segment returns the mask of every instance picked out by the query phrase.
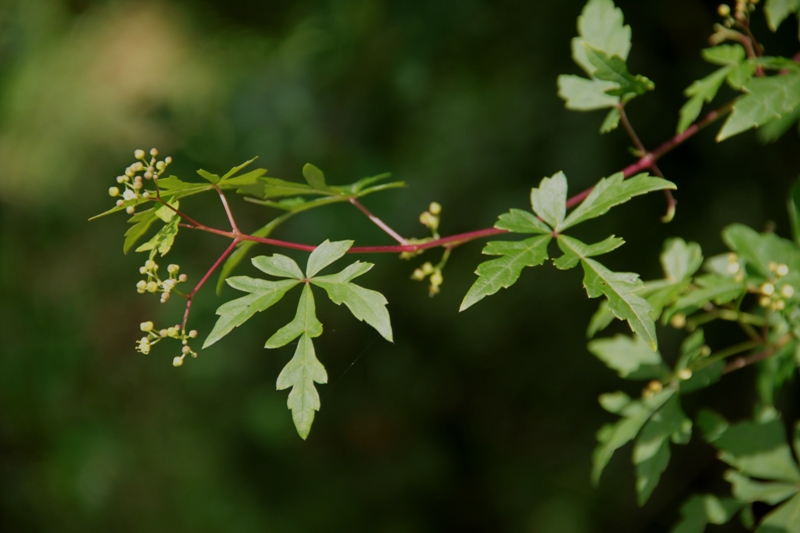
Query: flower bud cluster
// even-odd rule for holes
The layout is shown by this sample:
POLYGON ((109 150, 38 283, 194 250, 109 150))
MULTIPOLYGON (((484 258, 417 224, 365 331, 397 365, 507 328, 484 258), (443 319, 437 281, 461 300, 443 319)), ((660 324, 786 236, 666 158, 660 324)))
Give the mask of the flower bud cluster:
POLYGON ((732 12, 730 5, 724 3, 719 5, 717 9, 718 14, 725 20, 725 25, 728 27, 732 27, 736 22, 743 23, 747 21, 751 13, 755 10, 755 6, 759 3, 759 0, 736 0, 734 8, 732 12))
POLYGON ((435 236, 438 230, 440 218, 439 218, 442 208, 440 204, 436 202, 431 202, 427 211, 422 213, 419 218, 420 223, 429 228, 435 236))
POLYGON ((442 269, 438 266, 433 266, 430 262, 426 262, 420 267, 415 269, 410 279, 417 281, 422 281, 427 277, 429 280, 429 296, 434 296, 440 292, 440 286, 442 285, 443 281, 442 269))
POLYGON ((161 303, 165 303, 170 297, 172 291, 178 283, 184 282, 188 279, 186 274, 179 274, 180 268, 178 264, 170 264, 167 268, 168 278, 163 280, 158 276, 159 265, 152 259, 148 259, 145 263, 139 270, 140 274, 147 276, 146 279, 140 280, 136 285, 138 293, 142 294, 146 292, 153 293, 161 293, 161 303))
POLYGON ((189 340, 198 337, 198 331, 192 330, 187 333, 180 325, 171 326, 167 328, 157 329, 152 321, 148 321, 140 324, 140 328, 146 335, 137 341, 136 351, 145 354, 149 354, 152 347, 163 339, 168 338, 172 338, 181 341, 182 345, 181 354, 173 359, 173 366, 177 367, 182 365, 185 357, 189 354, 192 358, 196 358, 198 354, 189 345, 189 340))
POLYGON ((728 273, 734 276, 734 281, 739 282, 743 282, 745 273, 739 261, 737 254, 733 253, 727 254, 728 264, 726 269, 728 273))
MULTIPOLYGON (((117 177, 116 181, 122 188, 115 186, 109 188, 109 195, 113 197, 119 197, 116 202, 116 206, 121 206, 131 200, 148 200, 155 192, 144 190, 144 180, 156 180, 162 175, 166 168, 172 161, 172 157, 167 157, 163 160, 157 160, 158 151, 154 148, 150 151, 150 159, 148 160, 144 150, 139 149, 135 150, 134 154, 137 161, 127 167, 123 174, 117 177)), ((126 209, 127 214, 133 215, 135 211, 135 205, 129 205, 126 209)))
POLYGON ((761 307, 768 308, 774 311, 780 311, 786 308, 786 302, 792 299, 795 294, 795 290, 791 283, 787 283, 784 278, 790 273, 788 265, 770 262, 768 266, 769 271, 773 274, 770 278, 759 286, 757 293, 761 295, 759 299, 759 304, 761 307))

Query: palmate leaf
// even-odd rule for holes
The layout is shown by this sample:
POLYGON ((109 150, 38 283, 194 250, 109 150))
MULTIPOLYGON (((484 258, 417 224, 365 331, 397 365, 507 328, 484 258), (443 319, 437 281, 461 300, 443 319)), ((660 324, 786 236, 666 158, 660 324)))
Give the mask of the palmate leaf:
POLYGON ((154 257, 157 251, 162 256, 166 255, 171 248, 178 233, 180 218, 175 216, 171 221, 163 226, 161 230, 157 233, 147 242, 139 246, 136 250, 137 252, 150 251, 150 258, 154 257))
POLYGON ((672 529, 670 533, 704 533, 707 524, 721 525, 727 523, 743 507, 744 503, 732 498, 719 498, 710 494, 693 496, 682 505, 681 510, 682 520, 672 529))
POLYGON ((749 227, 739 224, 733 224, 723 229, 722 236, 724 242, 743 260, 747 268, 762 276, 766 277, 770 275, 769 266, 770 262, 787 265, 791 271, 800 270, 800 252, 793 242, 781 238, 772 233, 759 233, 749 227))
POLYGON ((331 300, 338 305, 344 303, 358 320, 366 322, 378 331, 388 342, 393 342, 392 331, 389 314, 386 308, 387 300, 381 293, 365 288, 350 282, 355 278, 364 274, 372 268, 372 264, 358 261, 336 274, 312 278, 311 283, 324 289, 331 300))
POLYGON ((315 338, 321 335, 323 331, 323 326, 316 316, 316 309, 315 302, 311 288, 308 284, 305 284, 297 306, 296 314, 293 320, 280 329, 267 340, 265 347, 271 349, 283 347, 296 339, 301 335, 306 335, 311 338, 315 338))
POLYGON ((572 56, 575 62, 584 69, 587 74, 591 76, 596 67, 592 63, 587 57, 584 45, 586 44, 611 56, 619 56, 622 60, 626 60, 631 46, 631 30, 629 26, 625 25, 622 11, 614 6, 613 0, 589 0, 586 4, 578 18, 578 28, 579 36, 572 39, 572 56))
POLYGON ((683 92, 689 99, 681 108, 679 112, 679 119, 676 132, 679 134, 684 132, 699 116, 704 102, 707 103, 711 102, 734 67, 730 66, 726 66, 701 79, 695 81, 683 92))
POLYGON ((147 210, 136 213, 128 220, 128 223, 133 224, 126 232, 123 247, 123 251, 126 255, 134 245, 144 236, 155 221, 159 219, 155 207, 147 210))
POLYGON ((465 296, 458 311, 463 311, 470 307, 487 296, 494 294, 502 288, 508 288, 517 281, 523 268, 541 265, 548 257, 547 246, 552 239, 552 235, 542 235, 519 241, 493 241, 488 243, 481 253, 488 255, 497 255, 501 257, 480 264, 475 272, 479 276, 465 296))
POLYGON ((227 278, 227 283, 232 287, 238 290, 251 293, 245 296, 229 301, 218 308, 216 312, 219 317, 214 327, 203 344, 203 348, 210 346, 232 331, 232 329, 239 326, 251 318, 255 313, 263 311, 277 303, 288 291, 300 282, 296 280, 271 281, 242 276, 227 278))
MULTIPOLYGON (((587 111, 608 108, 612 108, 612 113, 619 102, 619 98, 611 95, 606 91, 613 90, 617 85, 613 83, 596 79, 589 79, 574 75, 559 75, 557 79, 558 91, 558 96, 564 100, 566 109, 578 111, 587 111)), ((616 123, 605 124, 601 129, 605 129, 604 133, 615 129, 616 123)), ((616 121, 620 118, 617 110, 616 121)))
POLYGON ((663 179, 652 177, 645 173, 639 174, 626 180, 623 174, 621 172, 600 180, 581 204, 576 207, 556 229, 561 231, 585 221, 603 215, 613 207, 626 202, 633 197, 657 190, 668 189, 677 189, 673 183, 663 179))
POLYGON ((637 274, 612 272, 596 261, 582 254, 583 249, 575 244, 570 240, 559 238, 559 246, 563 249, 569 249, 571 253, 580 257, 584 272, 584 278, 583 283, 589 297, 594 298, 603 295, 608 299, 610 311, 618 318, 627 321, 632 331, 640 336, 650 347, 654 352, 657 348, 657 341, 655 333, 655 325, 650 315, 652 307, 647 301, 636 293, 643 285, 637 274))
POLYGON ((542 179, 538 188, 533 188, 530 195, 532 208, 534 213, 552 228, 557 228, 565 218, 567 194, 567 180, 563 172, 559 172, 548 178, 546 177, 542 179))
POLYGON ((624 60, 616 55, 610 55, 602 50, 593 47, 587 43, 583 43, 586 57, 596 70, 592 73, 594 78, 612 83, 616 86, 606 91, 610 96, 625 97, 632 95, 642 95, 654 88, 653 82, 644 76, 639 75, 635 76, 630 73, 624 60))
POLYGON ((319 271, 345 255, 352 245, 354 241, 351 240, 331 242, 326 240, 321 244, 310 254, 307 265, 306 272, 306 276, 310 278, 314 277, 319 271))
POLYGON ((784 75, 754 78, 744 85, 743 89, 747 93, 736 101, 730 115, 717 136, 717 141, 721 141, 751 128, 756 128, 786 115, 793 114, 800 105, 800 72, 794 71, 784 75))

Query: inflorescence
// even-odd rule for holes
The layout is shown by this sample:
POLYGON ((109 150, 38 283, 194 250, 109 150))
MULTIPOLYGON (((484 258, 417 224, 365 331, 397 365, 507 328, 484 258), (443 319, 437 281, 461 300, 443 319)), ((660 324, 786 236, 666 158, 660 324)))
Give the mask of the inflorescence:
MULTIPOLYGON (((151 159, 147 162, 145 151, 140 149, 135 150, 134 154, 137 161, 127 167, 124 173, 116 178, 117 183, 121 185, 122 189, 116 186, 109 187, 109 195, 113 197, 121 197, 115 203, 119 207, 132 200, 146 200, 151 198, 152 192, 144 190, 144 180, 157 180, 163 173, 172 160, 169 156, 162 160, 157 160, 158 151, 154 147, 149 153, 151 159)), ((135 211, 135 204, 126 206, 126 212, 131 216, 135 211)))

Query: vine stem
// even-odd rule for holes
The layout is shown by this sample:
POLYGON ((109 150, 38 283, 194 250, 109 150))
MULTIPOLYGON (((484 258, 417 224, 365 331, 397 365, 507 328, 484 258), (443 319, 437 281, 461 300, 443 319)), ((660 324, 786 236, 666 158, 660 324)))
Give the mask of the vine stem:
POLYGON ((181 326, 181 330, 185 331, 190 311, 194 296, 198 292, 213 273, 225 259, 235 248, 241 240, 234 238, 228 247, 220 256, 201 279, 189 294, 185 295, 187 301, 181 326))
POLYGON ((375 224, 395 240, 402 245, 408 245, 407 241, 379 218, 373 214, 354 197, 350 197, 349 202, 356 207, 370 219, 375 224))

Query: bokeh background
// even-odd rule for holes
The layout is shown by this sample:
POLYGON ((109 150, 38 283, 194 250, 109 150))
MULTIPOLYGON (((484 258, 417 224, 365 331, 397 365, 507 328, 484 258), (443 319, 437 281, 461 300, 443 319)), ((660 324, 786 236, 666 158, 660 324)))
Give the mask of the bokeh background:
MULTIPOLYGON (((568 52, 582 0, 502 1, 277 0, 0 0, 0 530, 12 532, 513 531, 578 533, 666 531, 677 519, 678 504, 695 490, 726 491, 712 450, 698 440, 678 449, 653 498, 643 509, 636 506, 629 447, 616 454, 597 489, 588 482, 595 431, 612 417, 597 406, 597 394, 621 388, 635 395, 640 385, 623 383, 585 350, 584 330, 597 302, 586 300, 578 270, 562 273, 548 266, 525 272, 517 285, 458 315, 458 303, 472 282, 482 246, 478 241, 459 248, 447 266, 442 295, 429 300, 424 285, 407 279, 414 267, 438 252, 407 262, 385 254, 363 258, 378 263, 362 282, 387 293, 396 339, 392 345, 329 303, 318 310, 327 331, 316 344, 331 381, 321 388, 322 408, 306 443, 298 438, 275 379, 294 349, 263 350, 263 341, 293 314, 290 302, 271 309, 179 369, 170 365, 178 347, 162 343, 147 357, 134 351, 139 322, 176 323, 183 312, 177 297, 165 305, 134 291, 142 254, 122 255, 125 215, 86 222, 113 203, 106 192, 138 148, 156 147, 176 160, 170 170, 189 181, 198 167, 219 173, 254 156, 276 177, 299 180, 303 163, 313 162, 337 185, 389 170, 409 187, 366 198, 365 204, 406 236, 425 236, 416 218, 433 199, 443 204, 442 231, 447 234, 488 227, 509 207, 526 207, 529 189, 543 177, 563 169, 574 193, 632 162, 624 133, 597 134, 604 113, 569 113, 556 95, 556 75, 577 72, 568 52)), ((672 224, 659 223, 666 204, 659 193, 637 200, 578 233, 589 240, 616 233, 628 242, 606 261, 615 270, 637 270, 646 280, 659 277, 658 253, 665 238, 679 235, 702 244, 706 256, 724 251, 718 231, 736 221, 788 234, 784 196, 799 173, 798 132, 763 147, 750 132, 718 145, 714 125, 663 159, 661 169, 677 184, 678 212, 672 224)), ((684 87, 712 70, 699 56, 716 21, 715 3, 686 0, 618 0, 634 33, 630 69, 654 79, 657 91, 629 105, 629 115, 645 144, 652 148, 673 134, 684 87)), ((307 243, 353 237, 360 245, 392 243, 351 207, 339 204, 292 220, 276 236, 307 243)), ((754 396, 751 369, 686 399, 686 411, 710 404, 732 418, 747 416, 754 396)), ((227 244, 223 238, 184 231, 168 258, 197 281, 227 244)), ((791 55, 797 51, 797 24, 791 20, 772 36, 758 13, 753 26, 771 53, 791 55)), ((210 286, 197 297, 190 325, 207 334, 221 302, 210 286)), ((225 226, 217 199, 196 197, 181 206, 198 219, 225 226)), ((274 212, 234 201, 242 229, 256 229, 274 212)), ((670 361, 682 336, 662 329, 662 351, 670 361)), ((790 387, 780 399, 788 418, 796 416, 797 393, 790 387)), ((709 329, 711 347, 731 341, 736 330, 709 329)))

